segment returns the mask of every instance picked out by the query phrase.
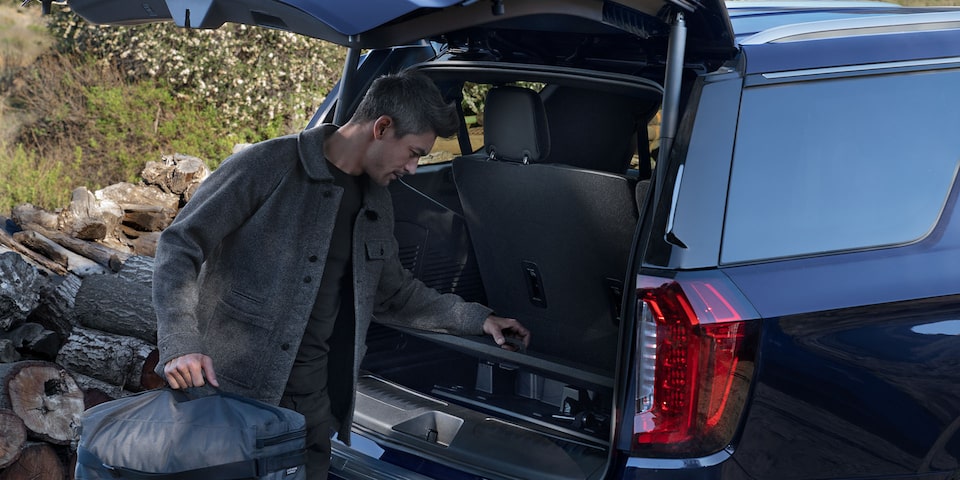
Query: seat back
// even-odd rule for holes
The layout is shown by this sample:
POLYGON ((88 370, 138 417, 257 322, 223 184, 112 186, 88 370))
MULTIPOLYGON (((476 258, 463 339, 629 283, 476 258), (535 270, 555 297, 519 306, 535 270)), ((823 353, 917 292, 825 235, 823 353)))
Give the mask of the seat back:
POLYGON ((637 219, 637 209, 633 194, 635 182, 623 176, 561 165, 498 161, 502 152, 510 159, 517 160, 517 152, 532 152, 527 161, 537 162, 544 137, 535 119, 541 118, 542 106, 535 91, 513 92, 508 96, 524 100, 509 104, 509 116, 499 111, 500 103, 487 103, 485 113, 485 142, 493 153, 492 158, 471 156, 454 159, 454 175, 489 304, 499 315, 516 318, 530 328, 534 339, 530 351, 609 371, 614 367, 618 341, 618 321, 624 277, 637 219), (509 138, 497 138, 503 131, 509 138), (503 145, 511 146, 504 153, 503 145))

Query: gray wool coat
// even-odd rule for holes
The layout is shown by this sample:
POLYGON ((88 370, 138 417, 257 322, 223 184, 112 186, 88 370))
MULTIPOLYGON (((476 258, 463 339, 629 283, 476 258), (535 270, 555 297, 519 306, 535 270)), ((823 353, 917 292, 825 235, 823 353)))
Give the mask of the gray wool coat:
MULTIPOLYGON (((190 353, 202 353, 212 358, 219 383, 224 390, 277 404, 281 397, 318 291, 342 190, 334 184, 323 155, 322 141, 337 128, 327 125, 253 145, 225 160, 203 183, 172 224, 162 233, 156 254, 153 300, 158 319, 159 374, 168 360, 190 353)), ((399 263, 391 197, 387 189, 369 182, 353 233, 353 264, 356 322, 351 386, 355 389, 360 362, 365 351, 365 339, 370 320, 453 334, 482 334, 482 323, 492 310, 450 294, 441 294, 419 282, 399 263)), ((341 440, 348 442, 356 391, 339 395, 351 399, 344 418, 339 418, 341 440)))

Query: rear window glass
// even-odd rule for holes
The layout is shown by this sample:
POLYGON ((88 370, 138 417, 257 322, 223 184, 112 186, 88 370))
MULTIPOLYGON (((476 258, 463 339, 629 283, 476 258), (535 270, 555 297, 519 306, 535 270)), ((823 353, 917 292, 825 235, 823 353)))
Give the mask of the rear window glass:
POLYGON ((899 244, 914 241, 926 235, 936 223, 955 178, 960 156, 960 91, 960 70, 950 70, 933 73, 911 73, 790 83, 752 87, 744 91, 729 190, 721 259, 724 264, 899 244))

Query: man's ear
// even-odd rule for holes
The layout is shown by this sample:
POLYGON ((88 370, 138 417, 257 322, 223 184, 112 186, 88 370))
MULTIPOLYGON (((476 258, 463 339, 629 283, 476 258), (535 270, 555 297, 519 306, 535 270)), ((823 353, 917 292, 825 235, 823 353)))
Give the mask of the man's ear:
POLYGON ((392 118, 386 115, 382 115, 376 119, 373 126, 374 128, 374 138, 378 140, 384 136, 387 129, 392 126, 392 118))

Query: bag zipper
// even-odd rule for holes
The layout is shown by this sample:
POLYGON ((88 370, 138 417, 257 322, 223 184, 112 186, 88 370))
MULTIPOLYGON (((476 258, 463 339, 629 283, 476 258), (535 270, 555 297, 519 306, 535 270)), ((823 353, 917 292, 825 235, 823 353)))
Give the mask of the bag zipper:
POLYGON ((260 438, 256 439, 256 449, 272 446, 299 439, 306 438, 306 430, 302 429, 284 433, 270 437, 260 438))

